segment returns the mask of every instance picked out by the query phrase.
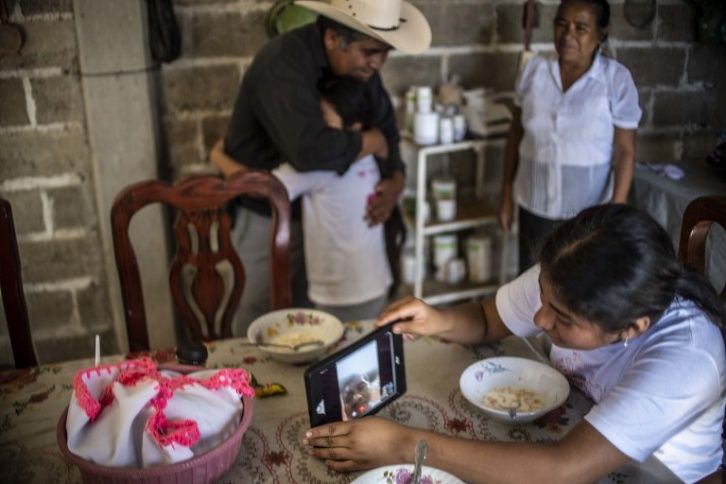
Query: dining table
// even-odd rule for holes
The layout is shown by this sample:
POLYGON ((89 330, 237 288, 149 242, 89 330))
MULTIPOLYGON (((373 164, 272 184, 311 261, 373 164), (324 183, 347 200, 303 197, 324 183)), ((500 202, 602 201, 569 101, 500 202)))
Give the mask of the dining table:
MULTIPOLYGON (((583 394, 573 388, 564 405, 529 423, 503 422, 489 418, 463 396, 459 386, 459 377, 468 366, 482 359, 499 356, 514 356, 536 359, 532 344, 512 336, 497 343, 472 346, 457 344, 429 337, 404 342, 407 389, 405 394, 382 409, 379 415, 401 423, 463 438, 488 441, 531 442, 553 443, 560 439, 585 415, 592 404, 583 394)), ((353 480, 362 473, 339 473, 327 468, 323 462, 307 455, 301 441, 309 423, 303 375, 307 367, 279 362, 241 337, 209 342, 206 368, 242 367, 250 373, 260 386, 275 383, 284 388, 284 392, 253 399, 253 421, 244 436, 238 456, 228 471, 217 480, 226 483, 345 483, 353 480)), ((94 366, 94 360, 89 358, 22 369, 8 369, 0 373, 0 482, 35 483, 70 483, 82 481, 76 466, 65 461, 56 442, 56 424, 71 397, 73 377, 79 370, 94 366)), ((643 463, 631 463, 605 477, 601 482, 678 482, 677 478, 654 457, 643 463)), ((329 351, 335 351, 372 331, 374 321, 351 321, 345 323, 344 337, 329 351)), ((160 364, 175 362, 174 349, 159 349, 144 354, 160 364)), ((102 364, 119 363, 129 355, 114 355, 102 357, 102 364)))

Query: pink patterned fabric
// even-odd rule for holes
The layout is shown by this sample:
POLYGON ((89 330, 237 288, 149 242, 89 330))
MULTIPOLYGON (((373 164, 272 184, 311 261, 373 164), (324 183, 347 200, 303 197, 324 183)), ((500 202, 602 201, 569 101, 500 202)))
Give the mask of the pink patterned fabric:
MULTIPOLYGON (((68 420, 69 447, 96 462, 128 466, 138 453, 135 449, 141 448, 143 456, 150 455, 152 466, 160 460, 174 462, 191 457, 191 451, 182 449, 195 446, 204 432, 209 438, 210 428, 216 429, 221 438, 231 432, 226 423, 235 420, 232 415, 241 411, 240 397, 254 397, 254 389, 250 385, 250 375, 246 370, 230 368, 219 370, 210 375, 208 371, 187 375, 159 371, 154 362, 148 357, 130 360, 113 365, 107 365, 79 370, 73 378, 73 393, 68 420), (143 442, 144 437, 134 433, 138 419, 146 420, 143 427, 146 438, 150 438, 158 449, 143 442), (172 416, 167 415, 169 403, 178 395, 172 416), (205 415, 203 431, 194 416, 198 414, 205 415), (102 419, 106 420, 102 425, 103 431, 92 429, 102 419), (196 400, 207 406, 206 410, 197 406, 196 400), (215 414, 212 418, 208 415, 213 409, 215 414), (111 450, 98 449, 104 445, 111 450)), ((144 456, 142 466, 148 463, 144 456)))
POLYGON ((158 374, 155 364, 150 358, 144 358, 137 360, 129 360, 119 364, 98 366, 78 371, 73 379, 73 383, 74 393, 79 405, 85 412, 89 419, 93 421, 99 415, 103 408, 110 404, 113 399, 111 384, 105 388, 97 400, 93 395, 92 395, 86 383, 90 378, 104 374, 112 374, 119 371, 118 379, 125 385, 134 385, 141 377, 153 374, 158 374))

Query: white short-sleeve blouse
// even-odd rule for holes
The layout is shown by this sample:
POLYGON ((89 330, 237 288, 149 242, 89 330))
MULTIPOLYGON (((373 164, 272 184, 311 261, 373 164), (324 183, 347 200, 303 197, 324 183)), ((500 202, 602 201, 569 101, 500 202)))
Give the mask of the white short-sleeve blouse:
MULTIPOLYGON (((723 458, 721 434, 726 398, 726 357, 720 331, 693 302, 677 297, 648 331, 631 340, 627 346, 617 343, 589 350, 575 350, 552 345, 549 357, 553 365, 565 375, 571 383, 593 400, 595 404, 584 419, 624 454, 642 463, 652 454, 684 482, 695 482, 716 470, 723 458)), ((535 265, 516 279, 498 289, 496 296, 496 307, 505 325, 516 335, 524 337, 542 333, 533 321, 534 315, 541 306, 538 278, 540 273, 539 265, 535 265)))
POLYGON ((551 219, 564 219, 575 215, 584 208, 609 201, 612 195, 611 173, 613 150, 614 128, 636 129, 641 116, 636 86, 628 69, 616 61, 597 54, 590 69, 564 93, 556 53, 536 56, 527 63, 517 80, 515 88, 515 102, 522 110, 523 135, 519 148, 519 163, 514 185, 515 201, 524 208, 537 215, 551 219))

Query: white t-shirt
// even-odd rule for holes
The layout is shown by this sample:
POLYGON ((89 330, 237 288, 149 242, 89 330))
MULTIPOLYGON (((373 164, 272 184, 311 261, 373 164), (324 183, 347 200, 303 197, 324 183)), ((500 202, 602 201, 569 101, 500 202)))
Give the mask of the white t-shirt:
POLYGON ((611 169, 613 153, 614 128, 636 129, 641 116, 637 90, 628 69, 616 61, 597 54, 590 69, 563 94, 557 53, 533 57, 525 66, 515 84, 515 102, 522 110, 523 135, 519 148, 519 163, 514 185, 515 201, 525 209, 542 217, 553 219, 570 218, 585 208, 609 201, 612 196, 611 169))
MULTIPOLYGON (((677 297, 659 320, 645 333, 630 341, 627 347, 619 343, 587 351, 566 349, 553 345, 550 356, 554 366, 567 376, 570 383, 588 395, 596 403, 584 418, 621 452, 642 463, 652 454, 684 481, 693 482, 710 474, 718 468, 723 456, 721 436, 726 398, 726 358, 723 340, 719 330, 692 302, 677 297)), ((542 332, 533 322, 533 316, 541 306, 538 278, 539 266, 535 265, 521 276, 498 290, 496 297, 497 310, 508 328, 517 336, 530 336, 542 332)))
POLYGON ((392 281, 390 269, 387 258, 382 223, 370 228, 364 219, 369 195, 375 193, 375 187, 380 179, 379 169, 373 156, 366 156, 354 162, 343 176, 331 171, 298 172, 288 164, 283 164, 273 171, 286 187, 291 199, 303 194, 303 225, 305 258, 310 298, 314 303, 339 306, 359 304, 385 295, 392 281))

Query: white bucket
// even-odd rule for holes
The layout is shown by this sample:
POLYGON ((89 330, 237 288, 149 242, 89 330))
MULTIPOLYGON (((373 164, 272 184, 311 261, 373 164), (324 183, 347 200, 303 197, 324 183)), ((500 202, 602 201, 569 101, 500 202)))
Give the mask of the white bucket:
POLYGON ((440 235, 434 236, 433 243, 433 253, 434 265, 436 269, 436 280, 445 281, 445 267, 448 262, 453 259, 456 259, 458 255, 458 238, 456 234, 444 234, 440 235))
POLYGON ((492 249, 492 238, 484 236, 474 236, 467 239, 466 244, 466 256, 469 276, 469 280, 474 283, 486 282, 492 278, 492 259, 491 255, 492 249))

